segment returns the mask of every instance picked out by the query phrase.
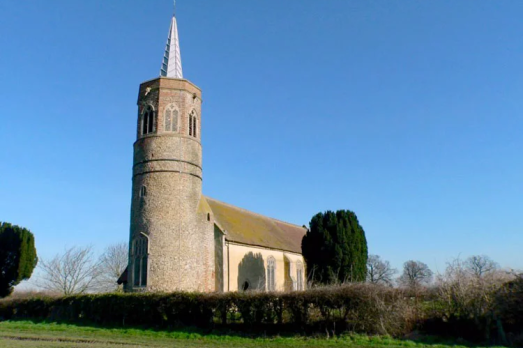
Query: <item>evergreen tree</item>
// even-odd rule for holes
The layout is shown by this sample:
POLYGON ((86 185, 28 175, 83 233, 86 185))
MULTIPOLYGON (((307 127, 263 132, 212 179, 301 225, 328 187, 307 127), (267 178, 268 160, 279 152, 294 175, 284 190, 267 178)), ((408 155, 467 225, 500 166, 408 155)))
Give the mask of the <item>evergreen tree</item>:
POLYGON ((37 263, 37 257, 33 234, 28 230, 18 226, 0 222, 0 298, 8 296, 12 291, 14 286, 18 284, 23 280, 29 279, 37 263))
POLYGON ((351 281, 366 281, 368 251, 365 233, 359 222, 355 213, 348 210, 340 210, 335 213, 331 211, 316 214, 310 221, 310 227, 302 241, 302 252, 307 264, 308 279, 314 283, 326 284, 341 283, 351 281))

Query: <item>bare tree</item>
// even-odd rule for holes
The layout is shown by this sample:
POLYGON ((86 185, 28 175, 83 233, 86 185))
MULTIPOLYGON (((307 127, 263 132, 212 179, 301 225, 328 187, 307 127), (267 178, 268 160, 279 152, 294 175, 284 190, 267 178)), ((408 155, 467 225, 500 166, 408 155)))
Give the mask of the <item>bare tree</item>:
POLYGON ((42 274, 38 285, 43 288, 49 291, 69 295, 90 292, 97 290, 96 282, 100 272, 99 263, 94 260, 92 246, 86 247, 73 247, 66 249, 62 255, 57 254, 54 258, 49 260, 41 259, 39 264, 42 274))
POLYGON ((397 272, 397 270, 391 267, 389 261, 385 261, 381 260, 380 256, 376 255, 369 255, 367 262, 367 281, 374 284, 382 284, 391 286, 393 283, 393 277, 397 272))
POLYGON ((427 265, 423 262, 410 260, 404 263, 403 271, 402 275, 398 279, 399 284, 405 287, 416 289, 423 285, 427 285, 431 283, 433 277, 433 273, 427 265))
POLYGON ((468 258, 465 262, 465 266, 467 271, 476 277, 480 278, 487 274, 491 273, 499 269, 499 265, 487 256, 483 255, 476 255, 468 258))
POLYGON ((479 271, 489 269, 489 267, 483 267, 484 264, 496 264, 487 257, 483 256, 481 258, 490 261, 486 263, 482 261, 474 264, 482 266, 477 272, 471 272, 471 257, 464 262, 458 258, 448 264, 445 273, 437 277, 436 285, 439 295, 439 303, 447 318, 463 318, 472 319, 478 329, 483 330, 486 339, 489 339, 489 334, 495 319, 493 314, 495 310, 497 293, 502 286, 509 281, 513 280, 515 276, 509 272, 499 270, 494 267, 487 271, 479 271))
POLYGON ((117 283, 118 279, 124 271, 128 264, 128 244, 124 242, 111 245, 108 245, 99 259, 99 272, 100 274, 97 280, 98 290, 106 292, 116 291, 120 289, 117 283))

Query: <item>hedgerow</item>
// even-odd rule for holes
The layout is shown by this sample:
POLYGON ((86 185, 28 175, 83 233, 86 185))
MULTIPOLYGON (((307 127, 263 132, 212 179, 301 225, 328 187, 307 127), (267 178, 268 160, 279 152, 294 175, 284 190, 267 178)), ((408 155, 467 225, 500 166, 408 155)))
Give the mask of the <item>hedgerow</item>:
POLYGON ((0 318, 9 319, 33 319, 79 323, 87 323, 108 326, 142 326, 160 328, 170 328, 182 326, 194 326, 202 328, 232 328, 247 331, 272 331, 276 332, 289 330, 307 333, 321 332, 335 335, 345 331, 350 331, 371 334, 386 334, 394 336, 401 336, 411 331, 414 324, 413 312, 407 296, 400 290, 364 284, 350 284, 348 285, 288 293, 276 293, 256 292, 211 294, 179 292, 166 294, 162 293, 99 294, 71 296, 58 298, 46 297, 6 300, 0 301, 0 318))
MULTIPOLYGON (((22 297, 0 300, 0 319, 13 320, 28 319, 122 327, 138 326, 161 329, 192 326, 204 329, 222 329, 248 333, 273 334, 288 332, 306 334, 338 335, 347 331, 365 334, 378 334, 400 337, 419 329, 428 334, 460 337, 473 341, 511 343, 515 346, 522 346, 523 338, 523 281, 519 277, 493 293, 494 301, 478 315, 471 317, 467 308, 459 305, 460 311, 456 311, 456 300, 449 302, 448 288, 443 285, 429 289, 406 290, 378 286, 370 284, 351 284, 312 289, 305 291, 283 293, 251 292, 213 293, 209 294, 180 292, 172 293, 161 293, 99 294, 58 297, 42 296, 22 297)), ((467 292, 468 296, 477 296, 486 297, 483 292, 467 292)), ((475 304, 476 300, 466 302, 475 304)))

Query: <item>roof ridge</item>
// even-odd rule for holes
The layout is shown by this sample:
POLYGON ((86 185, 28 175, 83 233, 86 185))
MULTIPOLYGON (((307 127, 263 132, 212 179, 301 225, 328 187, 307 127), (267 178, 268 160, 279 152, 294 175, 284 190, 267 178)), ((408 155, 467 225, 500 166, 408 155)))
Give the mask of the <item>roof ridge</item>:
MULTIPOLYGON (((264 215, 233 205, 229 203, 224 202, 205 195, 201 195, 206 198, 220 203, 225 205, 253 215, 272 220, 276 222, 282 223, 288 225, 297 227, 301 228, 305 228, 304 227, 296 224, 291 223, 281 220, 264 215)), ((211 209, 212 211, 212 206, 211 209)))

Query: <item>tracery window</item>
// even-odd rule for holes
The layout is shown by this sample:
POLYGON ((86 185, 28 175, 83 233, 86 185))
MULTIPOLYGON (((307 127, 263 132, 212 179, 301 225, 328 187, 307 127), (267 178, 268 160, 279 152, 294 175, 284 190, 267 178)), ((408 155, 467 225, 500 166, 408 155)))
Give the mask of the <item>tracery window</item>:
POLYGON ((153 132, 154 130, 154 110, 151 105, 147 105, 143 113, 142 120, 142 135, 145 135, 153 132))
POLYGON ((270 256, 267 261, 267 290, 270 291, 275 291, 276 289, 276 282, 275 271, 276 261, 274 257, 270 256))
POLYGON ((189 118, 189 135, 195 137, 197 137, 197 115, 195 110, 194 110, 190 113, 189 118))
POLYGON ((136 287, 145 287, 147 284, 148 253, 148 239, 142 235, 133 241, 132 251, 133 267, 133 285, 136 287))
POLYGON ((177 132, 178 128, 178 111, 176 108, 174 104, 171 104, 166 107, 164 117, 165 123, 164 128, 166 132, 177 132))
POLYGON ((300 261, 298 261, 296 265, 297 274, 296 285, 296 290, 304 290, 304 270, 303 263, 300 261))

